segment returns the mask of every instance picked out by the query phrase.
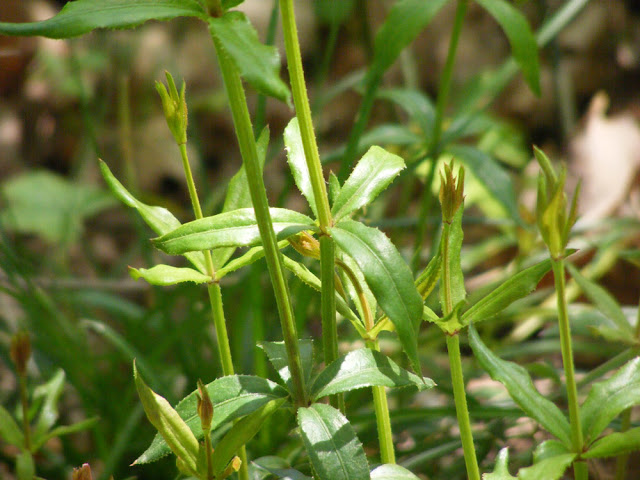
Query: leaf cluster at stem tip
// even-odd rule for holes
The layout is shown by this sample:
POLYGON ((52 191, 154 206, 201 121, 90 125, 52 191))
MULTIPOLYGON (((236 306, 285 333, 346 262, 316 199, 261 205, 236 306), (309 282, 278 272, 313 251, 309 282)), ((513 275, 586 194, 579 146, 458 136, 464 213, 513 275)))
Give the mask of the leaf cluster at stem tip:
POLYGON ((441 183, 439 195, 439 199, 442 207, 442 217, 444 222, 449 224, 452 223, 454 217, 464 200, 464 178, 465 174, 464 167, 461 166, 458 171, 458 177, 453 177, 453 168, 454 164, 453 159, 449 165, 445 163, 444 168, 445 172, 444 176, 440 172, 441 183))

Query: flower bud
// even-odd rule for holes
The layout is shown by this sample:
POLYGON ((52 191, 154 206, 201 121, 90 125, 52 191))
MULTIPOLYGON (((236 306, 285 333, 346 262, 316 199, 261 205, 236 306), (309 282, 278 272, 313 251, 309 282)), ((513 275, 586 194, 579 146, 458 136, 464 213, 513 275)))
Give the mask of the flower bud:
POLYGON ((91 469, 89 464, 85 463, 80 467, 73 469, 72 476, 72 480, 92 480, 92 474, 91 469))
POLYGON ((236 472, 238 472, 242 463, 241 459, 237 456, 235 456, 231 461, 224 471, 220 474, 219 478, 224 479, 236 472))
POLYGON ((319 241, 315 238, 306 232, 303 232, 298 235, 293 236, 288 239, 289 242, 294 249, 304 256, 311 257, 311 258, 320 259, 320 248, 319 241))
POLYGON ((213 404, 210 398, 208 391, 202 381, 198 379, 198 389, 196 393, 197 399, 197 413, 200 418, 203 431, 207 434, 211 431, 211 426, 214 410, 213 404))
POLYGON ((180 92, 178 93, 174 80, 169 72, 165 72, 168 85, 168 90, 161 82, 156 82, 156 88, 161 98, 164 113, 168 126, 174 137, 177 144, 180 145, 187 143, 187 135, 188 113, 185 97, 186 85, 183 80, 180 92))
POLYGON ((445 175, 440 174, 441 182, 439 197, 442 209, 442 218, 445 223, 451 223, 455 215, 463 203, 464 199, 464 178, 465 172, 462 166, 459 169, 457 178, 453 176, 453 161, 449 164, 445 163, 444 167, 445 175))
POLYGON ((26 375, 27 365, 31 355, 31 345, 29 335, 26 331, 19 331, 12 337, 10 348, 10 356, 14 364, 15 364, 18 375, 22 376, 26 375))

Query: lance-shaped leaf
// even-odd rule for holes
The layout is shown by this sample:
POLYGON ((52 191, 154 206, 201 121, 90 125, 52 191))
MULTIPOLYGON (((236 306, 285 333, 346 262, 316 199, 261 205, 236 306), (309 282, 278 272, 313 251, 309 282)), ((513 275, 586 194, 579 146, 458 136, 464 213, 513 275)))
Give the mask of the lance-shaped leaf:
POLYGON ((482 367, 494 380, 498 381, 504 385, 515 403, 529 416, 535 420, 566 445, 571 445, 571 432, 569 424, 566 418, 557 406, 538 392, 535 388, 527 371, 516 363, 504 361, 492 353, 481 340, 473 325, 469 327, 469 340, 475 356, 482 367))
POLYGON ((129 268, 129 272, 132 278, 136 280, 142 278, 152 285, 167 286, 185 282, 193 282, 197 284, 207 283, 213 280, 210 276, 203 274, 192 268, 180 268, 162 264, 155 266, 150 269, 142 269, 129 268))
POLYGON ((43 435, 33 439, 32 448, 34 451, 38 451, 45 443, 54 438, 75 433, 89 429, 99 422, 99 417, 93 417, 73 424, 56 427, 52 429, 43 435))
POLYGON ((389 152, 378 146, 372 146, 357 164, 353 171, 342 187, 339 194, 332 207, 332 214, 336 222, 357 210, 371 203, 393 180, 405 166, 404 160, 400 157, 389 152))
POLYGON ((613 433, 602 438, 593 443, 586 453, 582 454, 582 458, 600 458, 616 456, 640 450, 640 426, 620 433, 613 433))
POLYGON ((261 44, 256 31, 249 21, 244 13, 237 11, 229 11, 220 18, 209 18, 209 29, 215 40, 220 43, 226 53, 235 65, 242 77, 254 88, 260 93, 277 98, 290 104, 290 91, 279 75, 281 63, 277 47, 261 44))
POLYGON ((604 316, 613 322, 623 334, 632 337, 634 332, 632 327, 621 308, 613 296, 603 288, 594 282, 583 276, 578 269, 568 262, 567 267, 578 285, 585 294, 604 316))
POLYGON ((370 476, 367 460, 361 443, 357 437, 353 428, 346 418, 336 409, 326 404, 313 404, 309 408, 298 408, 298 423, 305 448, 310 459, 318 480, 369 480, 370 476))
POLYGON ((415 386, 421 389, 431 388, 436 384, 430 379, 423 379, 399 366, 388 357, 380 352, 367 348, 363 348, 349 353, 340 357, 325 368, 315 380, 311 388, 311 396, 314 401, 326 396, 349 391, 360 388, 375 386, 396 387, 415 386))
POLYGON ((435 108, 432 101, 424 92, 405 88, 395 88, 382 90, 378 92, 377 97, 388 100, 396 104, 408 114, 410 120, 419 124, 424 134, 430 135, 433 129, 433 125, 435 121, 435 108))
POLYGON ((203 19, 207 16, 201 4, 195 0, 78 0, 67 3, 57 15, 44 21, 24 23, 12 23, 0 22, 0 34, 19 36, 44 36, 50 38, 60 39, 78 36, 99 28, 132 28, 150 20, 168 20, 179 17, 198 17, 203 19))
MULTIPOLYGON (((289 394, 284 388, 269 380, 252 376, 238 375, 222 377, 210 383, 206 387, 214 407, 214 411, 211 428, 214 430, 231 421, 254 412, 272 400, 286 398, 289 394)), ((176 411, 199 440, 203 435, 200 419, 197 414, 197 399, 196 390, 182 400, 176 407, 176 411)), ((161 436, 157 435, 146 451, 134 463, 149 463, 155 461, 169 453, 169 448, 161 436)))
POLYGON ((489 12, 500 25, 507 37, 510 43, 513 57, 518 64, 528 85, 536 95, 540 95, 540 90, 538 53, 536 40, 526 19, 521 13, 505 0, 477 0, 479 4, 489 12))
POLYGON ((24 436, 17 423, 8 411, 0 404, 0 440, 15 446, 20 447, 24 446, 24 436))
MULTIPOLYGON (((263 349, 269 360, 283 381, 286 383, 290 390, 292 389, 291 380, 291 375, 289 370, 288 359, 285 343, 281 341, 279 342, 269 342, 265 341, 258 344, 259 347, 263 349)), ((313 341, 310 339, 299 339, 299 348, 303 372, 306 385, 310 380, 313 367, 313 341)))
POLYGON ((384 23, 377 33, 375 38, 373 63, 370 70, 374 76, 380 76, 393 64, 405 47, 409 45, 446 2, 448 0, 434 0, 427 2, 420 0, 401 0, 394 3, 384 23))
MULTIPOLYGON (((145 222, 156 234, 161 235, 168 233, 178 228, 181 224, 169 210, 158 206, 150 206, 139 201, 117 180, 108 167, 106 163, 100 160, 99 164, 103 178, 113 193, 121 202, 137 211, 145 222)), ((204 258, 202 252, 191 252, 183 255, 202 273, 206 273, 206 268, 204 258)))
POLYGON ((640 403, 640 357, 636 357, 625 365, 614 375, 606 380, 593 384, 588 396, 580 410, 580 414, 583 434, 587 443, 595 440, 614 418, 627 408, 640 403))
POLYGON ((418 291, 423 299, 424 301, 430 295, 440 277, 440 273, 442 265, 442 257, 441 252, 438 251, 434 257, 430 261, 423 271, 418 277, 415 282, 418 291))
POLYGON ((505 308, 515 301, 526 296, 534 290, 542 278, 551 268, 551 260, 546 260, 520 272, 507 280, 464 312, 461 316, 461 321, 463 325, 488 319, 499 313, 505 308))
POLYGON ((138 373, 134 363, 134 376, 137 390, 145 412, 149 420, 158 431, 172 452, 182 461, 189 471, 194 475, 197 470, 199 445, 197 439, 184 421, 165 399, 154 392, 147 386, 138 373))
POLYGON ((65 375, 64 371, 60 369, 56 373, 51 379, 44 384, 37 387, 34 392, 34 396, 36 399, 40 397, 44 399, 32 433, 35 438, 45 434, 56 422, 59 417, 58 403, 63 392, 65 381, 65 375))
POLYGON ((534 463, 538 463, 543 460, 568 453, 572 453, 571 452, 568 447, 559 441, 557 440, 546 440, 538 445, 535 449, 533 455, 534 463))
POLYGON ((537 463, 530 467, 522 468, 518 473, 518 480, 559 480, 563 475, 566 470, 571 464, 577 455, 573 453, 568 453, 548 458, 537 463))
POLYGON ((259 431, 265 420, 284 404, 285 398, 271 401, 253 413, 244 418, 234 425, 215 447, 212 457, 212 464, 215 475, 218 476, 224 471, 227 465, 236 454, 240 448, 252 439, 259 431))
POLYGON ((412 274, 408 266, 393 244, 381 231, 351 220, 344 220, 335 226, 331 233, 338 246, 355 260, 365 277, 367 283, 376 297, 379 305, 395 326, 401 343, 411 362, 415 372, 421 372, 417 349, 417 330, 422 318, 423 303, 414 283, 412 274))
POLYGON ((508 469, 509 457, 509 453, 508 448, 502 448, 499 452, 497 456, 495 465, 492 473, 486 473, 482 475, 483 480, 516 480, 516 477, 511 476, 508 469))
MULTIPOLYGON (((228 247, 253 246, 259 243, 261 239, 255 214, 253 208, 246 208, 223 213, 189 222, 169 233, 152 240, 155 246, 164 252, 175 255, 193 251, 209 250, 221 247, 228 247)), ((271 208, 270 213, 273 223, 274 232, 280 237, 284 238, 304 230, 312 230, 316 228, 313 221, 309 217, 291 210, 276 208, 271 208)))
MULTIPOLYGON (((453 217, 450 229, 448 248, 449 248, 449 268, 451 295, 451 299, 454 306, 459 305, 458 310, 462 307, 461 303, 465 301, 466 293, 464 282, 464 277, 461 266, 461 259, 460 257, 464 233, 462 227, 462 222, 463 208, 459 208, 453 217)), ((439 288, 440 305, 444 308, 445 303, 444 292, 444 288, 439 288)), ((441 238, 439 252, 442 257, 442 249, 444 245, 441 238)), ((444 264, 441 269, 444 270, 444 264)))
POLYGON ((419 480, 419 478, 407 469, 399 465, 393 464, 383 464, 376 468, 371 473, 371 480, 419 480))
POLYGON ((287 153, 287 159, 296 185, 307 201, 316 218, 318 217, 317 208, 306 160, 298 121, 297 117, 293 117, 284 131, 284 142, 287 153))
POLYGON ((447 147, 447 152, 451 154, 463 163, 472 172, 474 177, 482 184, 487 191, 505 210, 509 216, 517 222, 521 222, 519 214, 516 195, 512 180, 501 165, 486 153, 474 147, 463 145, 451 145, 447 147))
MULTIPOLYGON (((236 173, 230 180, 228 184, 224 202, 222 212, 226 212, 242 208, 248 208, 252 207, 247 177, 243 164, 236 173)), ((214 249, 211 254, 217 278, 222 278, 218 274, 220 269, 224 266, 235 251, 234 247, 214 249)), ((261 172, 263 171, 269 140, 269 128, 265 127, 256 141, 256 147, 259 166, 261 172)))
POLYGON ((221 3, 222 7, 225 11, 238 5, 244 2, 244 0, 221 0, 221 3))

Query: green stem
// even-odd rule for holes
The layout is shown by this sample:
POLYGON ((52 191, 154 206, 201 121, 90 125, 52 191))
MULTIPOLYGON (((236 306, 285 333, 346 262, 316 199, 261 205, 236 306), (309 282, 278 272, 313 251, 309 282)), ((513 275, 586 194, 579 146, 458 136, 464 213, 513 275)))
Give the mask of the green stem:
MULTIPOLYGON (((452 335, 446 335, 446 341, 449 359, 456 412, 468 478, 472 480, 480 480, 480 474, 477 461, 466 396, 460 350, 459 333, 452 335)), ((442 236, 442 275, 444 304, 443 313, 448 316, 453 310, 453 304, 451 288, 451 274, 449 266, 449 250, 450 224, 444 221, 442 236)))
POLYGON ((23 430, 24 438, 24 446, 27 451, 31 451, 31 429, 29 421, 29 411, 26 375, 23 374, 19 374, 19 387, 20 397, 22 412, 23 430))
MULTIPOLYGON (((386 464, 396 464, 390 417, 389 406, 385 387, 381 386, 373 386, 372 390, 378 435, 379 439, 381 463, 386 464)), ((367 347, 376 351, 380 351, 378 341, 379 340, 367 341, 367 347)))
MULTIPOLYGON (((221 291, 219 283, 215 282, 210 282, 207 288, 216 333, 219 356, 224 376, 234 375, 234 369, 228 334, 224 312, 221 291)), ((203 218, 203 214, 197 193, 194 179, 192 174, 185 144, 180 144, 179 146, 184 170, 194 214, 197 220, 203 218)), ((241 480, 249 480, 246 450, 244 446, 239 450, 238 455, 242 463, 238 473, 241 480)), ((215 279, 215 271, 211 254, 209 250, 203 252, 208 275, 215 279)))
POLYGON ((453 335, 446 335, 446 340, 449 358, 456 411, 460 432, 463 449, 466 468, 469 480, 480 480, 480 474, 477 461, 466 397, 461 358, 459 338, 459 334, 453 335))
POLYGON ((227 95, 230 105, 235 129, 244 165, 246 170, 250 193, 265 253, 265 258, 271 278, 282 327, 284 340, 292 379, 294 401, 297 406, 303 406, 307 404, 295 321, 288 287, 285 277, 281 256, 274 231, 263 179, 259 163, 255 141, 243 86, 237 69, 220 43, 212 36, 217 53, 227 95))
MULTIPOLYGON (((266 124, 266 105, 267 97, 263 93, 258 96, 255 113, 254 132, 255 135, 259 135, 266 124)), ((279 10, 278 5, 279 0, 273 0, 273 4, 269 20, 265 41, 265 45, 273 45, 275 42, 276 31, 277 27, 278 13, 279 10)))
MULTIPOLYGON (((581 453, 583 448, 583 438, 580 421, 577 388, 575 377, 570 326, 567 308, 565 285, 565 277, 564 258, 556 260, 552 258, 552 266, 554 275, 555 287, 557 294, 557 305, 561 347, 564 371, 565 371, 567 395, 572 436, 573 448, 576 453, 581 453)), ((587 478, 584 474, 584 469, 577 461, 574 465, 574 473, 577 480, 582 480, 587 478)))
POLYGON ((213 468, 212 459, 212 451, 211 444, 210 431, 206 431, 204 434, 204 446, 206 454, 207 474, 207 480, 214 480, 213 468))

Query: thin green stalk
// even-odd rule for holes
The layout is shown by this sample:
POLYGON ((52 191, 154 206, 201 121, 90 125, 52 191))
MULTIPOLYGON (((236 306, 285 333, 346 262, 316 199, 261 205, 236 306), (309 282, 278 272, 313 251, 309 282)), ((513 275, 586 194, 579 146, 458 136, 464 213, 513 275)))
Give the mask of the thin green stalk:
POLYGON ((19 389, 22 412, 23 429, 24 439, 24 446, 27 451, 31 451, 31 427, 29 421, 29 409, 27 388, 26 375, 22 374, 19 374, 19 389))
MULTIPOLYGON (((467 403, 461 359, 459 333, 452 335, 445 335, 449 359, 456 412, 462 444, 467 474, 470 480, 480 480, 480 475, 473 438, 469 413, 467 403)), ((451 289, 451 275, 449 267, 449 259, 450 255, 449 248, 450 224, 444 221, 442 236, 442 260, 443 270, 442 275, 444 304, 443 313, 448 316, 453 310, 453 303, 451 289)))
POLYGON ((247 175, 250 193, 265 253, 265 258, 270 274, 279 313, 292 381, 294 401, 297 406, 303 406, 307 403, 296 327, 287 283, 285 278, 281 255, 277 245, 261 170, 259 164, 256 146, 244 90, 240 76, 234 64, 215 37, 212 37, 216 50, 233 119, 236 134, 247 175))
MULTIPOLYGON (((584 442, 581 428, 577 390, 575 378, 571 336, 569 319, 567 309, 565 286, 565 274, 564 259, 552 259, 552 265, 557 295, 557 305, 561 347, 564 371, 565 371, 567 395, 571 428, 572 432, 572 440, 574 451, 578 453, 582 452, 584 442)), ((586 464, 583 462, 574 462, 574 473, 577 480, 584 480, 587 478, 585 468, 586 464)))
MULTIPOLYGON (((374 403, 374 407, 380 448, 380 456, 382 464, 394 464, 396 463, 390 418, 390 414, 385 386, 373 386, 372 391, 374 403)), ((373 350, 380 351, 378 340, 366 342, 368 348, 373 350)))
POLYGON ((207 480, 214 480, 213 468, 212 459, 212 452, 210 432, 206 432, 204 439, 204 446, 206 454, 207 476, 207 480))
MULTIPOLYGON (((212 282, 208 284, 207 288, 216 334, 220 362, 222 367, 223 375, 227 376, 235 374, 224 312, 220 286, 218 282, 212 282)), ((194 214, 197 220, 203 218, 203 214, 197 193, 194 179, 191 170, 185 143, 179 145, 184 170, 194 214)), ((246 450, 244 446, 239 450, 238 455, 242 462, 238 474, 240 480, 249 480, 246 450)), ((209 250, 205 250, 203 253, 208 274, 215 279, 215 271, 211 254, 209 250)))
MULTIPOLYGON (((314 196, 319 224, 321 232, 320 239, 322 321, 322 331, 325 362, 327 365, 337 359, 338 353, 334 278, 335 272, 335 245, 329 234, 329 230, 333 223, 329 203, 326 186, 314 131, 311 112, 304 76, 294 11, 293 0, 280 0, 280 7, 287 59, 293 98, 299 124, 302 142, 314 196)), ((344 408, 344 403, 340 395, 332 399, 333 405, 344 408)))
MULTIPOLYGON (((259 135, 266 124, 266 105, 267 97, 263 93, 258 96, 255 113, 254 132, 255 135, 259 135)), ((265 45, 273 45, 275 41, 279 8, 278 5, 279 0, 273 0, 273 4, 271 12, 265 40, 265 45)))
MULTIPOLYGON (((630 454, 626 453, 617 457, 616 466, 616 471, 615 480, 624 480, 626 477, 627 466, 630 454)), ((630 429, 631 423, 631 418, 632 408, 627 408, 622 415, 622 422, 620 432, 624 432, 630 429)), ((634 336, 635 340, 640 340, 640 304, 638 308, 636 320, 636 326, 634 336)))

